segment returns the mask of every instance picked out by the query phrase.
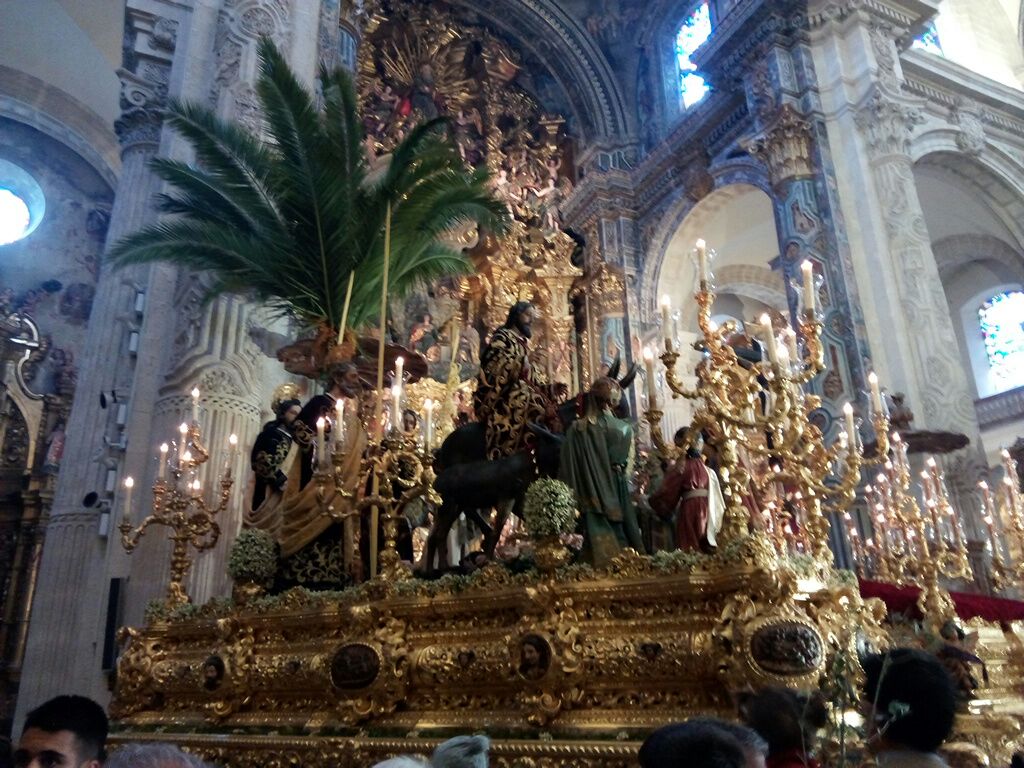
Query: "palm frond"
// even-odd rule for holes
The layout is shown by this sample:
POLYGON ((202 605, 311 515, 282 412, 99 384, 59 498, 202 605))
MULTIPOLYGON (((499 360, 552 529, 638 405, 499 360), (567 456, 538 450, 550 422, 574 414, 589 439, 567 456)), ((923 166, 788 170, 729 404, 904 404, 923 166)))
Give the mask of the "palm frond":
POLYGON ((198 104, 172 103, 168 123, 192 145, 196 166, 166 158, 153 161, 153 169, 167 186, 157 201, 166 218, 119 241, 107 256, 119 265, 164 260, 213 274, 212 292, 240 292, 254 296, 272 309, 309 325, 338 326, 350 273, 356 274, 349 316, 350 326, 356 328, 378 316, 383 277, 385 216, 389 206, 393 209, 389 296, 396 300, 426 282, 471 269, 468 259, 444 240, 454 229, 471 224, 499 233, 508 224, 506 207, 493 196, 486 169, 466 169, 441 120, 418 126, 393 151, 387 169, 370 181, 355 87, 345 70, 320 71, 324 108, 318 112, 313 94, 299 80, 271 41, 260 41, 260 74, 257 88, 270 141, 263 141, 198 104))

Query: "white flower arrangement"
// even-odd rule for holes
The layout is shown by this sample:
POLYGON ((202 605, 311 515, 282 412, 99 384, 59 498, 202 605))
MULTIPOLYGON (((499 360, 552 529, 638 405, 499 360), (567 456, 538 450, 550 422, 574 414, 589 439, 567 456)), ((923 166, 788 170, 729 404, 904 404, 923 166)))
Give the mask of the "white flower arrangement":
POLYGON ((534 539, 560 536, 573 533, 576 527, 577 511, 574 494, 571 488, 562 481, 544 478, 534 481, 527 490, 525 495, 523 517, 527 530, 534 539))

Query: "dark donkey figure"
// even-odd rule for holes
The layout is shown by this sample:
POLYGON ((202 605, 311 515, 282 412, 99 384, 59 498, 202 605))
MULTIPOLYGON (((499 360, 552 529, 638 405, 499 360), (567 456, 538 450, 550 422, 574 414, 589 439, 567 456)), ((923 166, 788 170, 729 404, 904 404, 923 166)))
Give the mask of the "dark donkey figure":
MULTIPOLYGON (((427 541, 425 567, 428 572, 433 570, 435 554, 447 555, 447 539, 450 529, 462 512, 484 532, 484 547, 488 556, 492 557, 510 507, 513 514, 520 516, 526 489, 537 477, 557 477, 560 461, 561 437, 537 425, 529 425, 536 438, 534 450, 494 460, 480 459, 486 455, 485 427, 482 423, 474 422, 458 428, 447 437, 437 453, 435 464, 437 475, 434 485, 442 499, 427 541), (494 527, 487 522, 485 513, 492 508, 500 510, 494 527)), ((588 391, 559 405, 557 411, 565 430, 587 409, 592 394, 588 391)), ((627 398, 623 397, 615 413, 619 418, 630 419, 630 412, 627 398)), ((637 371, 634 364, 619 383, 624 390, 632 385, 637 371)), ((609 377, 616 378, 621 364, 617 358, 609 370, 609 377)))

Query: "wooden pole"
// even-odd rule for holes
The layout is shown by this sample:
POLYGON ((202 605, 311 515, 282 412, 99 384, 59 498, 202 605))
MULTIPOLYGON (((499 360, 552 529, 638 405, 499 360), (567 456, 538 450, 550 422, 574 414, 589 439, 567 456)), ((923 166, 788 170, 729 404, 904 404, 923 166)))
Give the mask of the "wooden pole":
POLYGON ((350 307, 351 298, 354 284, 355 269, 350 272, 346 293, 342 316, 338 336, 337 343, 339 347, 343 344, 350 307))
MULTIPOLYGON (((389 278, 391 222, 392 209, 389 201, 386 213, 384 245, 384 259, 381 300, 378 362, 377 381, 376 418, 375 428, 378 448, 383 440, 383 404, 384 382, 385 342, 387 323, 387 297, 389 278)), ((377 576, 378 563, 378 540, 379 510, 377 506, 371 507, 370 536, 370 578, 377 576)), ((379 488, 379 475, 374 471, 371 493, 377 495, 379 488)))

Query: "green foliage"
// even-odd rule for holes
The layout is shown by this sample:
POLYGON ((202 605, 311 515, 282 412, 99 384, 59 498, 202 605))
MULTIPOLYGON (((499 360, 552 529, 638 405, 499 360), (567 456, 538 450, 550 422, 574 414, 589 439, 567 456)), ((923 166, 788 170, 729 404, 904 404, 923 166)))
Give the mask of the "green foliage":
POLYGON ((247 529, 239 533, 230 550, 227 566, 228 573, 235 581, 246 581, 264 584, 272 580, 276 572, 278 561, 278 548, 276 542, 268 532, 258 529, 247 529))
POLYGON ((449 232, 474 224, 500 233, 508 215, 489 187, 487 169, 467 170, 440 120, 416 127, 394 150, 383 171, 371 170, 363 148, 363 134, 353 82, 343 69, 320 71, 324 107, 318 111, 314 94, 304 87, 273 43, 264 38, 259 45, 260 71, 257 88, 268 139, 264 141, 219 118, 205 106, 173 101, 166 121, 190 144, 195 154, 195 165, 167 158, 156 158, 151 165, 170 190, 158 198, 159 209, 170 216, 119 241, 109 255, 116 265, 166 261, 213 275, 212 295, 228 292, 246 293, 308 326, 340 327, 349 276, 355 274, 348 326, 357 330, 380 313, 386 212, 392 208, 389 297, 398 299, 423 282, 470 269, 466 256, 442 239, 449 232))
POLYGON ((575 499, 572 489, 563 482, 555 479, 545 478, 534 481, 525 493, 523 519, 527 530, 534 539, 570 533, 575 530, 577 514, 575 499))

